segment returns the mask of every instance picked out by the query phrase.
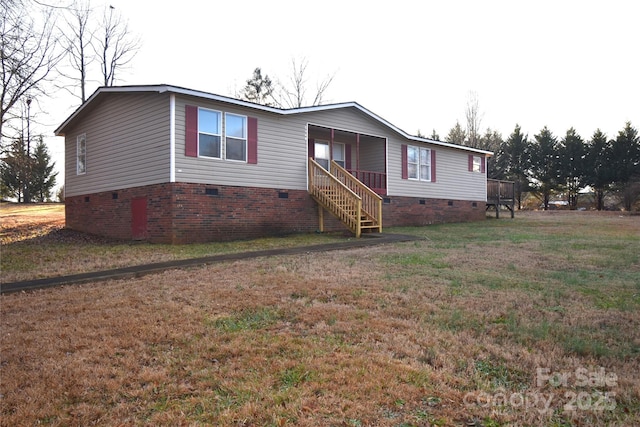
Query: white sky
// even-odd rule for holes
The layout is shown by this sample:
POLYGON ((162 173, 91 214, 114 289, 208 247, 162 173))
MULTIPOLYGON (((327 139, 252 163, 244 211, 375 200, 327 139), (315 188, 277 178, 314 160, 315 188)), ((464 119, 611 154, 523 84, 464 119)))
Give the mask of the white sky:
MULTIPOLYGON (((546 125, 560 139, 571 126, 586 140, 599 128, 613 138, 628 120, 637 128, 640 124, 640 0, 579 1, 563 0, 516 1, 478 0, 429 1, 411 0, 381 1, 325 0, 316 2, 247 0, 162 2, 138 0, 113 0, 108 2, 129 21, 129 29, 140 34, 143 44, 129 71, 120 75, 119 84, 170 84, 229 96, 242 87, 257 66, 272 78, 286 79, 291 73, 291 59, 306 57, 310 89, 329 74, 336 74, 324 100, 334 102, 355 101, 409 133, 431 134, 433 128, 444 139, 457 120, 464 126, 468 92, 477 92, 483 132, 489 126, 507 138, 517 123, 532 137, 546 125)), ((70 101, 60 100, 50 133, 73 111, 70 101)), ((49 145, 61 167, 62 141, 49 145)))

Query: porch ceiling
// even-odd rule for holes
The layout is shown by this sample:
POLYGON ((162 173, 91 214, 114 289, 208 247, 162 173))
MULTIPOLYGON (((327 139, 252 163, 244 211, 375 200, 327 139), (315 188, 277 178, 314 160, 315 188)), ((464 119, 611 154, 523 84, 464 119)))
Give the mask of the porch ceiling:
MULTIPOLYGON (((369 142, 385 140, 383 138, 374 136, 356 132, 354 131, 349 131, 334 129, 334 142, 356 143, 356 139, 358 134, 360 135, 360 143, 365 144, 369 142)), ((313 125, 309 125, 309 138, 326 140, 330 140, 331 134, 331 129, 325 127, 313 125)))

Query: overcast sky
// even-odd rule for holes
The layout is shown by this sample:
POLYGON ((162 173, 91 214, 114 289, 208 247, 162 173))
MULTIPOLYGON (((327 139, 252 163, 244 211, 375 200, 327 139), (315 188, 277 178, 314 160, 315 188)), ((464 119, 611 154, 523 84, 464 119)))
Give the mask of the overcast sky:
MULTIPOLYGON (((257 66, 273 79, 285 80, 291 73, 291 59, 307 58, 310 90, 328 75, 336 75, 324 98, 329 102, 355 101, 409 133, 430 134, 434 128, 443 139, 458 120, 465 125, 464 113, 470 90, 477 94, 483 130, 490 126, 507 138, 517 124, 532 137, 546 125, 559 138, 572 126, 587 140, 598 127, 613 138, 628 120, 637 128, 640 123, 640 0, 578 1, 560 0, 514 1, 468 0, 428 1, 347 1, 205 1, 183 0, 176 2, 113 0, 108 2, 129 21, 130 30, 138 33, 144 43, 128 71, 120 75, 119 84, 170 84, 229 96, 242 87, 257 66)), ((72 112, 70 104, 63 104, 56 125, 72 112)), ((92 6, 99 8, 101 3, 94 1, 92 6)))

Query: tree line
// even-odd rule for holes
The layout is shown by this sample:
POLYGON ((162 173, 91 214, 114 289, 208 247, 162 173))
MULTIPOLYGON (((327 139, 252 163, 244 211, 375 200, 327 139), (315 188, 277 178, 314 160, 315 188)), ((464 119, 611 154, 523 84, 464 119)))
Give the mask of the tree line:
POLYGON ((499 132, 489 129, 480 136, 470 127, 464 130, 458 122, 450 131, 447 138, 449 142, 495 152, 487 162, 488 178, 514 181, 517 203, 521 209, 524 193, 531 193, 541 200, 543 209, 548 209, 552 197, 564 198, 570 209, 578 209, 578 195, 581 191, 589 189, 593 194, 596 210, 605 210, 605 199, 607 195, 617 196, 625 210, 631 211, 640 197, 640 139, 636 128, 628 121, 615 137, 610 138, 598 128, 588 140, 580 136, 572 127, 561 137, 557 137, 546 126, 531 138, 517 125, 507 139, 503 140, 499 132))

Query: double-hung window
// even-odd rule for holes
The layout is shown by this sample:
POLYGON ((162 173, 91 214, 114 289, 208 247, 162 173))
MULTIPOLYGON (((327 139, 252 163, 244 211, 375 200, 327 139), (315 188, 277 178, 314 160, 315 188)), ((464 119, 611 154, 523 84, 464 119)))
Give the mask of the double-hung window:
POLYGON ((329 142, 320 140, 316 140, 314 144, 314 158, 324 169, 329 170, 330 160, 330 153, 329 142))
POLYGON ((346 167, 346 157, 345 144, 341 143, 333 143, 333 147, 331 149, 329 141, 320 140, 316 140, 314 144, 314 160, 327 170, 330 170, 330 160, 334 160, 339 165, 344 168, 346 167))
POLYGON ((411 179, 425 181, 431 181, 431 154, 430 149, 412 146, 407 146, 407 166, 408 178, 411 179))
POLYGON ((221 158, 221 113, 217 111, 202 109, 198 109, 198 155, 204 157, 221 158))
POLYGON ((344 168, 346 167, 345 164, 345 144, 339 143, 334 143, 333 146, 333 160, 339 165, 344 168))
POLYGON ((235 114, 225 113, 225 158, 229 160, 246 161, 247 159, 247 117, 235 114))
POLYGON ((77 137, 77 175, 86 174, 86 134, 82 134, 77 137))
POLYGON ((481 156, 473 155, 469 154, 468 168, 469 172, 480 173, 485 173, 486 165, 486 161, 485 157, 481 156))
POLYGON ((258 118, 223 112, 191 105, 185 105, 185 116, 184 120, 185 132, 185 157, 197 157, 244 162, 248 164, 258 164, 258 118))

